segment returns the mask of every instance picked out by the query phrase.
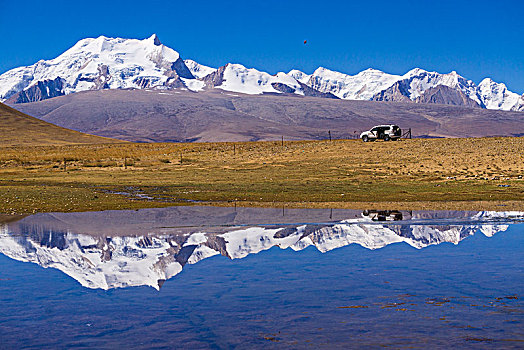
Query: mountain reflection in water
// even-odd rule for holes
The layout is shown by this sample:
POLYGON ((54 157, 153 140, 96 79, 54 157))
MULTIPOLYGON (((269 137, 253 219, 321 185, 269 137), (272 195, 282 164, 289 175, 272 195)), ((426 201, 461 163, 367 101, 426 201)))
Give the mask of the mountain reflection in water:
POLYGON ((424 211, 408 212, 367 210, 363 212, 353 210, 291 209, 193 207, 176 207, 133 211, 107 211, 101 212, 37 214, 0 227, 0 253, 19 261, 32 262, 44 267, 55 268, 72 277, 85 287, 106 289, 145 285, 160 289, 164 281, 180 273, 186 264, 194 264, 202 260, 219 254, 233 259, 242 258, 276 246, 297 251, 313 246, 322 253, 351 244, 357 244, 368 249, 378 249, 390 244, 404 242, 417 249, 445 242, 456 244, 468 237, 479 232, 489 237, 506 230, 511 222, 521 222, 524 217, 524 212, 462 212, 424 211))

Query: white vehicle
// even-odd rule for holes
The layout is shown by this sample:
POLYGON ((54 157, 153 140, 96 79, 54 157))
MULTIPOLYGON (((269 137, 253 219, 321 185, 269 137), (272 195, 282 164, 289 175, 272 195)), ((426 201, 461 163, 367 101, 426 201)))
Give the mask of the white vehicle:
POLYGON ((379 125, 374 127, 370 130, 364 132, 360 134, 360 138, 365 142, 374 141, 378 139, 382 139, 385 141, 390 141, 390 140, 394 141, 398 140, 401 136, 401 129, 396 125, 379 125))

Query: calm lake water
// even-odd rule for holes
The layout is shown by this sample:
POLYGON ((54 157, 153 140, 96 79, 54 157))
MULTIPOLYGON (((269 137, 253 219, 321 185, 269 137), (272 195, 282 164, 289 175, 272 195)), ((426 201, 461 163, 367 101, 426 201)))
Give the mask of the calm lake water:
POLYGON ((471 212, 275 209, 196 207, 176 207, 133 211, 37 214, 0 227, 0 349, 65 348, 113 349, 122 347, 163 349, 178 348, 198 349, 233 348, 429 348, 524 348, 524 212, 471 212))

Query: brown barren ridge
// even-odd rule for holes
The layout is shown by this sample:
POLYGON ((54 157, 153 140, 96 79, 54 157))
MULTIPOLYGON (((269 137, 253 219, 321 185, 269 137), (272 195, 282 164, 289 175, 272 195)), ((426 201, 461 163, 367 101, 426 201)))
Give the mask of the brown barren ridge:
POLYGON ((41 145, 85 144, 109 143, 122 142, 115 140, 91 135, 60 127, 27 115, 0 102, 0 146, 41 145))

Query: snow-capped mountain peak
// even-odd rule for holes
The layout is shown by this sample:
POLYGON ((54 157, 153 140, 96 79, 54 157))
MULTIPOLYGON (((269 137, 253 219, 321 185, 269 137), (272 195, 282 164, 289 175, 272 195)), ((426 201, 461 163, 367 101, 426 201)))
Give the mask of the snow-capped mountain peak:
POLYGON ((102 36, 80 40, 72 47, 56 58, 46 61, 42 60, 31 66, 11 70, 0 76, 0 99, 5 100, 22 91, 27 90, 23 95, 19 95, 14 102, 28 102, 36 100, 42 92, 36 89, 38 83, 44 82, 45 87, 49 93, 49 82, 54 81, 55 95, 66 94, 87 90, 108 88, 113 89, 130 88, 168 87, 172 86, 180 87, 185 85, 179 78, 194 78, 181 58, 178 52, 162 44, 155 33, 145 40, 132 39, 112 38, 102 36))
POLYGON ((157 35, 155 34, 154 34, 149 38, 148 39, 148 40, 152 40, 154 45, 161 45, 161 43, 157 35))
POLYGON ((479 94, 485 104, 486 108, 491 109, 496 109, 511 110, 509 109, 519 110, 524 104, 518 102, 521 100, 521 96, 508 90, 504 83, 498 83, 494 82, 491 78, 485 78, 478 86, 479 90, 479 94))
POLYGON ((300 82, 306 84, 308 81, 310 77, 310 75, 298 70, 291 70, 291 71, 287 73, 287 74, 295 79, 300 82))
POLYGON ((403 75, 403 79, 408 78, 419 75, 423 73, 429 73, 425 70, 420 68, 414 68, 412 69, 403 75))

